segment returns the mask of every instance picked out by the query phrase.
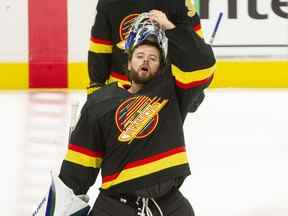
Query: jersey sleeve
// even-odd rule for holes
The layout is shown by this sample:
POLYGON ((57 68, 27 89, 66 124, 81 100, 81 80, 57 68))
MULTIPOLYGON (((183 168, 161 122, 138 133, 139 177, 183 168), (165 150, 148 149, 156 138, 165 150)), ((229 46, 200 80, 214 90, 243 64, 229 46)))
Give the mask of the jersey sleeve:
POLYGON ((95 182, 100 169, 104 154, 105 150, 103 146, 103 142, 100 129, 98 122, 89 116, 89 111, 85 105, 81 112, 81 116, 75 128, 70 137, 69 143, 66 155, 63 161, 61 168, 59 177, 67 186, 73 190, 76 195, 81 194, 85 194, 88 190, 95 182))
POLYGON ((89 49, 88 54, 88 70, 89 74, 90 84, 95 87, 95 84, 105 84, 105 81, 108 79, 110 71, 111 59, 112 50, 111 27, 107 18, 106 8, 107 7, 104 0, 99 0, 97 4, 97 12, 94 23, 91 29, 91 33, 89 49))
POLYGON ((184 27, 177 27, 172 30, 166 31, 166 34, 168 38, 168 53, 171 63, 171 70, 173 77, 174 75, 176 92, 183 121, 188 112, 194 112, 201 103, 204 97, 204 89, 208 87, 212 80, 214 74, 216 61, 211 47, 192 29, 184 27))
POLYGON ((197 35, 202 38, 204 38, 200 19, 199 15, 196 10, 193 0, 177 0, 177 3, 175 9, 175 13, 173 16, 172 14, 173 18, 171 21, 177 26, 185 26, 189 28, 192 28, 197 35))

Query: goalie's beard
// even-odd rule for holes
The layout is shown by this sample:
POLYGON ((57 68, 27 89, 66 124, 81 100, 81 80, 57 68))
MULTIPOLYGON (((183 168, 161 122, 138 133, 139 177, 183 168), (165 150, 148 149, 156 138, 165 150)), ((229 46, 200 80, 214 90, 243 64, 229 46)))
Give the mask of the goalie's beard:
POLYGON ((144 85, 151 81, 154 78, 160 74, 160 70, 158 70, 158 72, 154 74, 149 74, 148 76, 144 77, 139 76, 139 75, 136 70, 135 70, 132 66, 131 69, 128 73, 129 77, 129 80, 134 82, 138 84, 144 84, 144 85))

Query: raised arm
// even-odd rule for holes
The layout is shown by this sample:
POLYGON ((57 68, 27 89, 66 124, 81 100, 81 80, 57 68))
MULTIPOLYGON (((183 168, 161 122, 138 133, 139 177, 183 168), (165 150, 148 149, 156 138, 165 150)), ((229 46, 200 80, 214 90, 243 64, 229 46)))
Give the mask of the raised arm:
POLYGON ((175 86, 180 109, 184 120, 188 112, 194 112, 201 103, 204 98, 204 89, 208 87, 212 80, 215 69, 215 58, 212 49, 204 40, 200 35, 187 25, 175 25, 167 18, 165 14, 160 11, 153 10, 149 13, 151 14, 150 18, 158 23, 166 30, 165 32, 168 39, 168 54, 171 64, 171 71, 175 79, 175 86))
POLYGON ((172 63, 171 68, 172 73, 175 78, 176 85, 175 85, 178 98, 179 104, 183 119, 184 120, 188 112, 195 112, 204 99, 204 89, 208 87, 212 80, 215 69, 215 63, 216 61, 211 47, 194 31, 188 28, 182 28, 178 27, 171 30, 165 31, 168 38, 168 51, 171 62, 172 63))

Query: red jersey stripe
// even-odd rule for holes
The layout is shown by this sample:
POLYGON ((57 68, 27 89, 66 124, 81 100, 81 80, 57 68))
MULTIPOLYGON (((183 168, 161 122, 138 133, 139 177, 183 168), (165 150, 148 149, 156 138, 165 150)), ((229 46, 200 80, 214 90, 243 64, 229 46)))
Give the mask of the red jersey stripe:
MULTIPOLYGON (((123 170, 124 170, 135 167, 150 163, 161 159, 172 155, 177 154, 177 153, 186 151, 185 148, 186 147, 180 147, 173 149, 166 152, 165 152, 145 158, 141 160, 136 160, 138 161, 131 162, 126 165, 123 170)), ((110 181, 117 178, 120 173, 115 173, 111 175, 103 177, 103 183, 110 181)))
POLYGON ((189 83, 185 84, 177 80, 176 79, 176 83, 177 87, 184 89, 188 89, 196 87, 204 84, 209 82, 213 77, 213 75, 205 79, 196 81, 189 83))
POLYGON ((78 146, 74 144, 69 144, 68 148, 71 150, 87 155, 93 157, 103 157, 103 153, 102 152, 98 152, 90 150, 90 149, 78 146))
POLYGON ((94 37, 91 37, 91 41, 95 43, 107 45, 112 45, 112 41, 98 38, 94 37))
POLYGON ((114 72, 114 71, 110 73, 111 76, 117 79, 124 80, 125 81, 129 81, 128 77, 125 75, 118 73, 120 72, 114 72))

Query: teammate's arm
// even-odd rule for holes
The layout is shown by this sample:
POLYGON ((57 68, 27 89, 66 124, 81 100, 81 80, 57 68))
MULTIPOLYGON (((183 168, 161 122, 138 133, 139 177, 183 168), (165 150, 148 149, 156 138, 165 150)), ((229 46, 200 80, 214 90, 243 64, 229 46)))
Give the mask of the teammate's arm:
POLYGON ((90 83, 90 87, 95 88, 105 84, 105 82, 109 77, 111 61, 112 47, 111 31, 111 27, 106 17, 106 6, 104 0, 99 0, 97 6, 97 12, 94 23, 91 30, 91 35, 89 48, 88 55, 88 68, 90 83))

